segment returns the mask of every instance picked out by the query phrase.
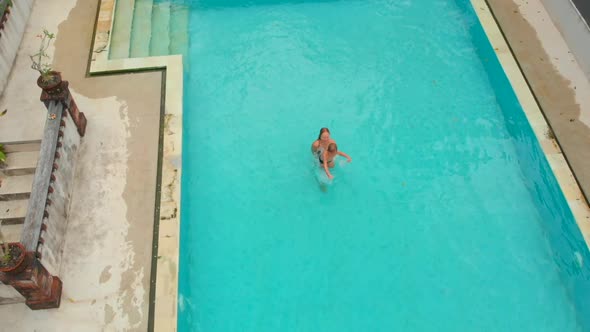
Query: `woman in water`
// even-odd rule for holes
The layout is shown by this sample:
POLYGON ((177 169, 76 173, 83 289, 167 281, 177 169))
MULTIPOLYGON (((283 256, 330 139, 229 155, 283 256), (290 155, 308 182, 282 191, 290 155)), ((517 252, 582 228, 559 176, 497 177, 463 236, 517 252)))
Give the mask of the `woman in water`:
POLYGON ((338 151, 336 143, 329 143, 328 147, 325 150, 322 155, 319 156, 319 160, 323 167, 329 179, 334 179, 329 170, 329 168, 334 168, 334 160, 338 154, 347 158, 348 162, 351 162, 351 157, 344 152, 338 151))
POLYGON ((313 142, 311 147, 312 153, 318 157, 318 159, 321 159, 325 151, 330 143, 336 143, 330 136, 330 132, 328 128, 321 128, 319 134, 318 139, 313 142))

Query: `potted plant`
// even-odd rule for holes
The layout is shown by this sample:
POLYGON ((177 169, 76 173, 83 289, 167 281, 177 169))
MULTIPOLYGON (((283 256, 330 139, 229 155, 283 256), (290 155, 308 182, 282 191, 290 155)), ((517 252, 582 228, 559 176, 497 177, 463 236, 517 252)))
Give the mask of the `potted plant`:
POLYGON ((23 271, 25 266, 24 262, 26 253, 25 247, 20 243, 5 243, 3 235, 1 229, 1 221, 0 223, 0 272, 11 274, 17 274, 23 271))
POLYGON ((43 33, 36 36, 41 39, 39 50, 36 54, 30 56, 32 63, 31 68, 39 72, 40 76, 37 80, 37 85, 49 94, 56 94, 61 93, 61 83, 62 81, 60 73, 53 70, 51 66, 49 54, 46 53, 52 40, 56 37, 54 34, 43 28, 43 33))

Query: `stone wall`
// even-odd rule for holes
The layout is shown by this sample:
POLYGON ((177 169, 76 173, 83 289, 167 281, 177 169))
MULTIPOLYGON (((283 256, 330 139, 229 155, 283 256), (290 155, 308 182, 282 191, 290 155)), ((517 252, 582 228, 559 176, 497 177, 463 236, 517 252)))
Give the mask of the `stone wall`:
MULTIPOLYGON (((587 22, 581 14, 580 10, 588 11, 587 4, 583 7, 577 8, 571 0, 541 0, 549 15, 569 46, 586 76, 590 79, 590 46, 590 30, 589 26, 590 22, 587 22)), ((582 1, 576 1, 576 3, 582 3, 582 1)), ((589 0, 583 0, 587 2, 589 0)))
POLYGON ((5 23, 1 24, 0 33, 0 96, 2 93, 7 83, 11 69, 16 57, 17 52, 24 34, 25 29, 33 4, 34 0, 13 0, 5 19, 5 23))

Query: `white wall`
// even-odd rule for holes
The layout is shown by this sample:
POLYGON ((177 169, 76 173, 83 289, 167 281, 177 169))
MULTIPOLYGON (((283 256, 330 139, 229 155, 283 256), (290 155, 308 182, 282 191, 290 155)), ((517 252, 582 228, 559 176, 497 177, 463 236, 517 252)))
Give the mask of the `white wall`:
POLYGON ((541 0, 552 20, 568 44, 586 76, 590 79, 590 29, 588 25, 581 16, 573 3, 569 0, 541 0))
POLYGON ((10 9, 11 11, 1 33, 0 40, 0 95, 2 94, 7 83, 8 78, 23 36, 28 19, 30 15, 34 0, 13 0, 13 4, 10 9))

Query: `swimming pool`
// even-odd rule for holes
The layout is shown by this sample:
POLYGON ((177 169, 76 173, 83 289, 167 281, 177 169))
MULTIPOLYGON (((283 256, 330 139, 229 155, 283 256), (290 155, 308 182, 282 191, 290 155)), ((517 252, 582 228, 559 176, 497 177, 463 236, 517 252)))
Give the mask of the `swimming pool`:
POLYGON ((190 6, 188 18, 190 41, 185 66, 184 159, 179 330, 225 331, 490 330, 571 331, 588 329, 588 252, 544 157, 468 1, 461 1, 232 1, 157 2, 161 7, 190 6), (353 163, 336 166, 336 179, 324 193, 317 183, 318 172, 308 148, 321 126, 329 126, 341 149, 353 156, 353 163))

